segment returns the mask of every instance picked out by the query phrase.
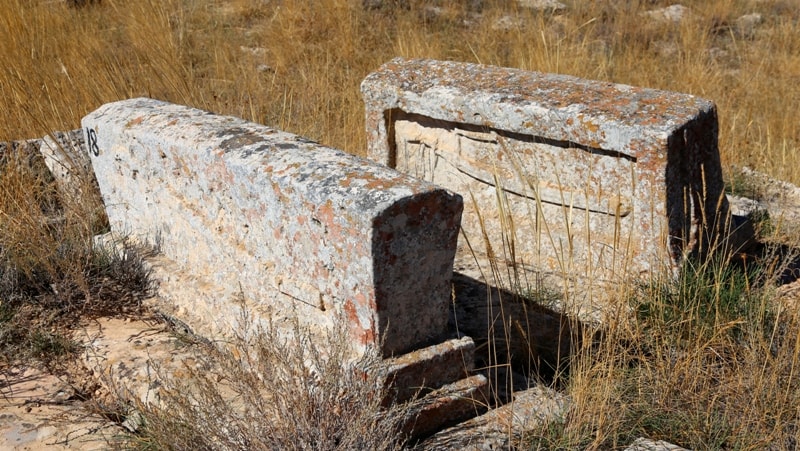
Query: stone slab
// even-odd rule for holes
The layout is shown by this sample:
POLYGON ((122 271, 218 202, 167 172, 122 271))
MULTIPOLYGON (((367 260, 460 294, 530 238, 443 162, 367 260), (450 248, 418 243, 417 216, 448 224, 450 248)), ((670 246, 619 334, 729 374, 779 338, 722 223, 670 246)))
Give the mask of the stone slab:
POLYGON ((142 321, 111 318, 100 318, 86 326, 77 338, 83 341, 85 348, 81 355, 81 359, 85 367, 90 370, 93 376, 110 394, 133 406, 144 406, 149 405, 166 407, 164 390, 171 386, 169 381, 176 380, 187 381, 192 379, 194 373, 203 374, 219 368, 210 368, 207 358, 202 358, 203 342, 194 342, 185 333, 185 338, 154 322, 146 323, 142 321))
POLYGON ((568 411, 570 402, 566 396, 543 387, 535 387, 516 393, 513 401, 486 413, 439 432, 420 444, 419 449, 430 450, 454 449, 475 451, 482 450, 512 449, 519 444, 524 433, 535 429, 564 417, 568 411))
POLYGON ((92 169, 91 162, 85 144, 83 130, 76 129, 68 131, 56 131, 42 138, 39 148, 45 163, 55 179, 63 196, 71 196, 78 199, 100 192, 92 169))
POLYGON ((689 95, 550 74, 465 63, 396 58, 365 78, 361 87, 365 104, 369 155, 371 159, 462 194, 466 198, 459 251, 510 264, 516 269, 531 267, 535 271, 584 281, 615 281, 631 275, 649 274, 678 266, 686 255, 704 256, 718 240, 728 216, 716 137, 718 130, 716 107, 712 102, 689 95))
POLYGON ((53 181, 53 177, 48 169, 40 151, 44 139, 28 139, 5 142, 0 142, 0 175, 2 175, 10 168, 22 169, 32 176, 29 180, 33 185, 27 187, 32 192, 37 193, 36 198, 44 217, 39 219, 48 227, 63 221, 64 217, 60 207, 60 203, 55 191, 50 189, 50 185, 53 181))
POLYGON ((776 179, 747 167, 736 168, 732 177, 735 190, 751 199, 749 203, 740 198, 736 198, 738 209, 734 213, 744 216, 752 214, 757 215, 768 215, 776 232, 784 236, 790 236, 798 231, 798 223, 800 223, 800 188, 790 183, 776 179))
POLYGON ((462 207, 461 196, 388 168, 273 128, 143 97, 104 105, 82 120, 87 147, 106 207, 112 232, 159 244, 165 263, 174 265, 202 296, 188 299, 178 294, 172 297, 181 317, 213 319, 215 333, 242 331, 249 322, 290 322, 294 317, 307 324, 330 328, 339 317, 347 322, 356 349, 381 342, 385 356, 397 355, 438 341, 445 332, 454 252, 462 207))
POLYGON ((386 360, 387 368, 387 383, 391 384, 394 390, 390 395, 392 402, 403 402, 426 390, 436 389, 465 377, 474 369, 475 353, 475 345, 471 337, 463 337, 459 339, 452 339, 396 357, 386 360))
POLYGON ((488 406, 488 379, 482 375, 474 375, 443 386, 435 391, 428 394, 420 400, 419 409, 411 422, 406 425, 406 431, 414 438, 418 438, 428 436, 441 429, 475 417, 486 411, 488 406))

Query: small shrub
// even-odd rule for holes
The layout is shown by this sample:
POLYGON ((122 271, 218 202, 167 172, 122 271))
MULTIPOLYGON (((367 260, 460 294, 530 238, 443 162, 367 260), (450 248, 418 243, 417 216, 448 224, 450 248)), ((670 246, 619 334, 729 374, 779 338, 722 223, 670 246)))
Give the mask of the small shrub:
POLYGON ((162 406, 140 406, 144 420, 144 430, 131 444, 137 449, 203 450, 351 450, 358 449, 381 450, 402 449, 405 439, 400 429, 410 418, 411 408, 407 405, 382 407, 387 394, 380 368, 381 360, 376 350, 355 361, 350 358, 347 332, 340 327, 323 339, 325 349, 311 339, 311 333, 295 323, 291 333, 282 337, 272 328, 261 330, 251 342, 240 338, 223 350, 211 347, 205 348, 203 367, 216 369, 202 372, 191 369, 190 382, 173 380, 167 385, 162 406))
MULTIPOLYGON (((762 323, 771 319, 771 314, 762 294, 754 288, 762 278, 761 269, 757 266, 745 267, 734 265, 723 259, 713 259, 706 262, 686 261, 675 281, 656 280, 644 287, 633 302, 638 320, 648 329, 669 335, 678 343, 689 341, 693 342, 700 337, 709 338, 721 330, 726 330, 729 336, 738 338, 754 323, 762 323)), ((764 324, 765 328, 769 330, 769 324, 764 324)))

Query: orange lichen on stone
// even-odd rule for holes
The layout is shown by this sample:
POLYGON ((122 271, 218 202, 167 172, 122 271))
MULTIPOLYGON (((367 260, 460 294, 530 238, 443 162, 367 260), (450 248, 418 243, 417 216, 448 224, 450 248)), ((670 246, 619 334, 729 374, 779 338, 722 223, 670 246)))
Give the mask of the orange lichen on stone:
POLYGON ((126 127, 130 127, 141 124, 143 120, 143 117, 139 117, 129 121, 126 125, 126 127))

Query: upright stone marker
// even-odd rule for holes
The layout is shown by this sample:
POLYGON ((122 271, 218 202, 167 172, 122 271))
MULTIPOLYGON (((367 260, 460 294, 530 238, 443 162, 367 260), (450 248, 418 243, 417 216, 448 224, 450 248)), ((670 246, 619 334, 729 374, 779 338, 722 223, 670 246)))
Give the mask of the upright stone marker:
POLYGON ((463 63, 397 58, 365 78, 361 87, 365 102, 369 158, 460 193, 466 200, 462 227, 471 249, 510 263, 568 277, 584 276, 592 280, 616 280, 632 274, 653 273, 678 264, 686 255, 704 255, 718 240, 728 217, 717 144, 718 123, 714 103, 690 95, 528 71, 463 63))
POLYGON ((331 327, 335 318, 343 317, 359 348, 382 341, 385 355, 402 353, 436 342, 445 334, 453 260, 462 205, 460 196, 393 170, 269 127, 168 103, 142 98, 106 104, 82 120, 87 146, 113 231, 159 241, 164 257, 180 269, 182 283, 192 284, 201 293, 198 298, 174 297, 180 317, 202 317, 215 322, 216 332, 232 332, 247 311, 258 320, 287 321, 296 314, 303 324, 331 327))

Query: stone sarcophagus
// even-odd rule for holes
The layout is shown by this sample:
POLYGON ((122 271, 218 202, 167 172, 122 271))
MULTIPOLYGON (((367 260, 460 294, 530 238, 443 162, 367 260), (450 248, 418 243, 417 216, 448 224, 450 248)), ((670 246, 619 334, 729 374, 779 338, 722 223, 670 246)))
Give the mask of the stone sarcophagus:
POLYGON ((138 98, 107 104, 82 119, 86 146, 104 200, 112 232, 160 243, 162 266, 159 291, 177 315, 210 336, 243 333, 243 321, 289 323, 296 318, 313 329, 330 329, 343 319, 357 350, 380 343, 386 356, 398 355, 438 342, 446 333, 451 274, 462 204, 460 196, 369 161, 318 144, 295 135, 238 119, 150 99, 138 98))
POLYGON ((595 281, 616 281, 632 275, 653 273, 675 267, 688 255, 704 256, 714 247, 728 219, 717 142, 718 122, 714 103, 690 95, 528 71, 464 63, 397 58, 364 79, 361 88, 365 103, 369 158, 461 194, 465 200, 460 250, 540 272, 595 281))

